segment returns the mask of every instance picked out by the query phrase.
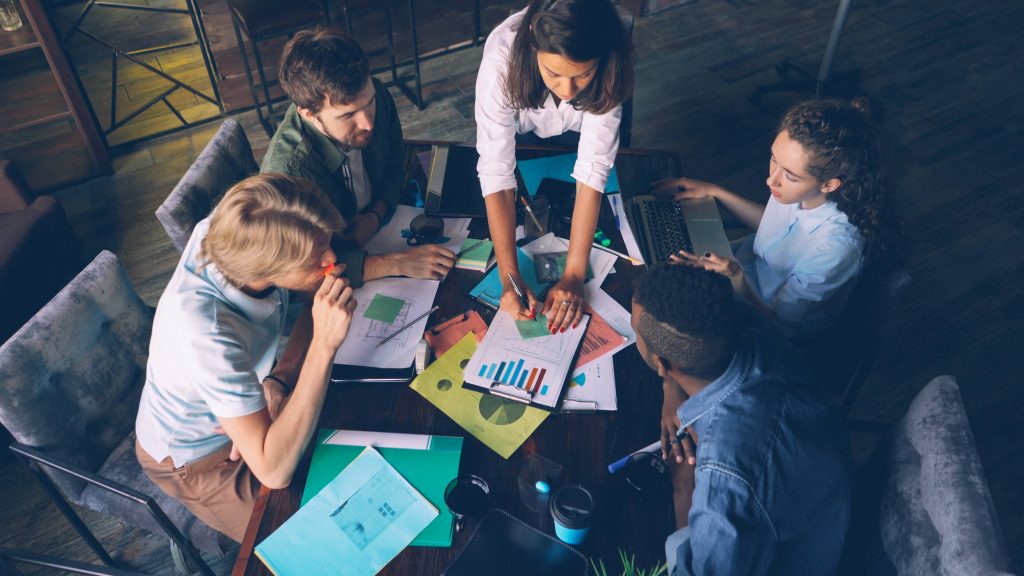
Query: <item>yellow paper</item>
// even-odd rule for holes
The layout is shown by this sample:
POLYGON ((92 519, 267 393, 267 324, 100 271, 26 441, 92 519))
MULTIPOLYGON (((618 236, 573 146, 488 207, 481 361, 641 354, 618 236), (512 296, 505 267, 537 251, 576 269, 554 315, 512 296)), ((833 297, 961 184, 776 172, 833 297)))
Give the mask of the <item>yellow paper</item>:
POLYGON ((462 388, 463 369, 477 348, 477 341, 471 332, 436 360, 413 381, 410 387, 440 409, 468 432, 506 459, 530 436, 549 414, 545 411, 495 396, 462 388))

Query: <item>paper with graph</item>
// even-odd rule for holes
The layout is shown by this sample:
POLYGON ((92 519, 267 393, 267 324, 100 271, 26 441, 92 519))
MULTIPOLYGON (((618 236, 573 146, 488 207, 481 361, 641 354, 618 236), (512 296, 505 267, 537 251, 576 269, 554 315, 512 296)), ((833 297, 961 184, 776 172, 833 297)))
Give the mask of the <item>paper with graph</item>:
POLYGON ((524 339, 511 315, 501 310, 495 316, 484 338, 464 370, 464 382, 465 386, 550 410, 557 410, 565 383, 573 367, 590 319, 586 314, 577 326, 555 334, 524 339))
POLYGON ((418 320, 417 325, 406 330, 380 347, 376 347, 379 342, 431 308, 439 283, 435 281, 404 278, 384 278, 367 283, 354 291, 357 305, 348 335, 336 355, 334 363, 385 368, 407 368, 413 363, 417 345, 426 327, 429 317, 418 320))
POLYGON ((609 355, 605 355, 581 368, 577 369, 570 378, 565 397, 560 408, 562 412, 583 411, 617 411, 617 396, 613 357, 609 355))
POLYGON ((509 458, 548 416, 549 412, 462 387, 463 370, 478 347, 474 334, 468 332, 462 339, 434 361, 412 383, 410 387, 436 406, 464 429, 504 458, 509 458))

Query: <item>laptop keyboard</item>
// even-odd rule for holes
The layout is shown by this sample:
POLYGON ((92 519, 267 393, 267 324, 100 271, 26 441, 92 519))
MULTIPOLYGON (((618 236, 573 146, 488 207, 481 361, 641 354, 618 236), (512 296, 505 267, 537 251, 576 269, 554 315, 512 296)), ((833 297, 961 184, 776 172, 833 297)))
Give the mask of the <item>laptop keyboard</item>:
POLYGON ((668 255, 677 253, 682 248, 692 253, 693 250, 683 216, 682 206, 679 202, 671 201, 640 201, 636 206, 647 243, 649 261, 653 263, 659 263, 668 261, 668 255))

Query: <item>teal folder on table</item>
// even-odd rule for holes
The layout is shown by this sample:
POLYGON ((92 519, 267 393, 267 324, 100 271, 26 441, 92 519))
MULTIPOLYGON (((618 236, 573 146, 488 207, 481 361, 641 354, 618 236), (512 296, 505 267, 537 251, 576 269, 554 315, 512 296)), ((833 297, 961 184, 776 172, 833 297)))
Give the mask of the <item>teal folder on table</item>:
MULTIPOLYGON (((577 158, 577 153, 570 153, 561 155, 542 157, 527 160, 517 161, 517 167, 530 197, 534 196, 544 178, 550 178, 561 181, 575 183, 571 175, 574 169, 577 158)), ((604 191, 606 193, 613 193, 620 190, 616 168, 613 166, 609 174, 604 191)))
MULTIPOLYGON (((498 309, 502 292, 502 286, 498 267, 494 266, 476 286, 469 292, 469 296, 494 309, 498 309)), ((540 282, 537 278, 533 261, 522 249, 517 248, 517 255, 520 275, 538 299, 548 284, 540 282)))
POLYGON ((424 546, 446 547, 451 545, 453 533, 453 518, 444 502, 444 492, 449 482, 457 476, 463 439, 459 437, 320 429, 300 506, 304 506, 325 486, 333 480, 368 446, 373 445, 391 466, 437 508, 440 513, 412 542, 412 546, 424 546))

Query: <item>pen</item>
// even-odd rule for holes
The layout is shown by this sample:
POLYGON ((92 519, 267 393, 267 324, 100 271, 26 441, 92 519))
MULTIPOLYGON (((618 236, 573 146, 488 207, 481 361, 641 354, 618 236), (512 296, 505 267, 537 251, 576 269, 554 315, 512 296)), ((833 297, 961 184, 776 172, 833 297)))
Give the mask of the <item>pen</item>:
POLYGON ((520 198, 528 214, 533 221, 538 231, 538 233, 544 229, 535 215, 525 197, 525 195, 521 195, 520 198))
POLYGON ((460 258, 465 254, 481 245, 487 239, 482 239, 477 242, 471 246, 460 251, 456 256, 456 258, 460 258))
MULTIPOLYGON (((645 452, 654 453, 660 450, 661 446, 661 440, 659 440, 618 460, 608 465, 608 469, 609 473, 614 474, 622 470, 634 455, 645 452)), ((679 434, 676 435, 681 440, 689 435, 684 427, 679 434)))
POLYGON ((508 273, 507 275, 511 283, 513 288, 520 300, 523 307, 529 310, 529 316, 532 320, 535 316, 535 314, 530 307, 528 300, 512 274, 508 273))
POLYGON ((626 260, 630 262, 634 265, 642 265, 643 262, 632 257, 609 248, 604 247, 597 243, 593 243, 593 247, 618 257, 626 260))
POLYGON ((376 344, 374 348, 379 347, 392 339, 415 324, 422 319, 428 316, 440 308, 436 305, 424 313, 409 322, 390 335, 386 337, 376 344))

